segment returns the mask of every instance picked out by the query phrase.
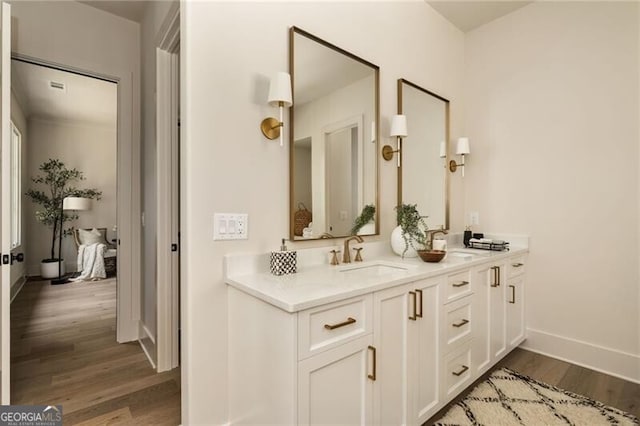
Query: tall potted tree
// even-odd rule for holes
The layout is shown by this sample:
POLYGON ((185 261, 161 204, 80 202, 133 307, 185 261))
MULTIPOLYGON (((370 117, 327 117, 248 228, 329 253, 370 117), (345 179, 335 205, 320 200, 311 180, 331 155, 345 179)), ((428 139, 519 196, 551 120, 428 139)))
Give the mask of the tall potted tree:
POLYGON ((61 209, 64 198, 72 196, 100 200, 102 192, 94 188, 84 189, 76 188, 76 184, 85 179, 82 172, 74 168, 70 169, 66 167, 64 163, 56 159, 50 159, 39 166, 40 173, 31 179, 34 183, 44 186, 43 190, 31 188, 25 193, 32 201, 40 206, 35 214, 36 220, 52 230, 51 236, 50 257, 41 261, 41 276, 46 279, 58 277, 58 263, 63 261, 61 254, 55 255, 55 249, 57 238, 62 238, 71 231, 61 229, 60 220, 62 214, 62 223, 77 219, 76 213, 65 212, 61 209))

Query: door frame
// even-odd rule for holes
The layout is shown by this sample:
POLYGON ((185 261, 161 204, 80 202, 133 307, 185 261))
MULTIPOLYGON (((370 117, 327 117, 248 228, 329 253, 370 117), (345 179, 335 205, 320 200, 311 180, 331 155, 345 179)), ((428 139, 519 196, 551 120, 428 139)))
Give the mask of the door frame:
POLYGON ((139 143, 128 143, 123 136, 126 130, 122 124, 123 95, 120 79, 116 77, 89 71, 12 52, 11 58, 25 62, 115 83, 117 88, 117 163, 116 172, 117 176, 116 217, 118 233, 118 252, 116 292, 117 296, 116 311, 116 342, 121 343, 138 340, 140 309, 140 292, 141 282, 139 272, 140 253, 139 253, 141 229, 139 206, 140 182, 140 165, 131 158, 139 158, 134 151, 139 148, 139 143), (126 235, 130 238, 120 238, 126 235))
POLYGON ((156 85, 157 185, 157 235, 156 256, 157 298, 156 303, 157 327, 156 332, 157 372, 171 370, 179 365, 179 323, 180 283, 179 277, 180 255, 179 228, 179 184, 180 180, 179 163, 179 110, 180 60, 179 56, 180 40, 180 11, 179 4, 175 4, 169 12, 159 32, 156 50, 156 85), (176 244, 177 251, 172 251, 172 244, 176 244))

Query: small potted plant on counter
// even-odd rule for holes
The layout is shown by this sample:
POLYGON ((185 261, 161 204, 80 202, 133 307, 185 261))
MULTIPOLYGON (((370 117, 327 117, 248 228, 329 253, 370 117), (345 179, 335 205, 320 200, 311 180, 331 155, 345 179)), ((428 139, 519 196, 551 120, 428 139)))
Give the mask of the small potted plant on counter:
POLYGON ((425 248, 428 228, 425 221, 426 216, 422 216, 419 212, 416 204, 402 204, 395 207, 398 226, 394 229, 391 235, 391 243, 393 251, 398 255, 405 257, 418 257, 417 250, 421 250, 425 248))

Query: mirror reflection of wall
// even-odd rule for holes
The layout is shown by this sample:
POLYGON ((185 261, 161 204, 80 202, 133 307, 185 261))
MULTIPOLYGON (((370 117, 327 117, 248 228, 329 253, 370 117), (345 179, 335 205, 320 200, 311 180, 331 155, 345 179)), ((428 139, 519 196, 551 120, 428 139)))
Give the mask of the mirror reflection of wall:
POLYGON ((400 78, 398 82, 399 112, 407 116, 408 136, 404 138, 402 148, 401 185, 398 189, 399 199, 397 203, 416 204, 420 213, 427 216, 426 222, 429 229, 449 229, 446 158, 441 157, 441 147, 446 154, 448 143, 448 125, 449 101, 406 80, 400 78))
MULTIPOLYGON (((291 59, 294 105, 292 109, 291 200, 292 239, 311 239, 348 236, 356 220, 366 205, 375 205, 377 197, 377 161, 378 67, 356 57, 295 27, 290 32, 293 46, 291 59), (294 226, 295 214, 303 204, 312 214, 312 222, 302 230, 294 226)), ((376 234, 375 220, 357 232, 362 235, 376 234)))

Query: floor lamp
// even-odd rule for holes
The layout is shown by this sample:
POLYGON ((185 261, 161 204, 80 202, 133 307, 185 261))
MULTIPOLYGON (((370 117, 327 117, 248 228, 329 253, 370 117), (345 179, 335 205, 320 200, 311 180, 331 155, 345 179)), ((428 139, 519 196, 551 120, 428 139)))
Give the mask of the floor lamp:
POLYGON ((66 276, 62 276, 61 268, 63 259, 61 249, 63 236, 64 236, 63 226, 64 218, 64 211, 82 211, 91 209, 91 199, 82 197, 66 197, 61 204, 60 215, 60 229, 58 257, 58 277, 51 280, 51 284, 54 285, 69 283, 70 281, 66 276))

